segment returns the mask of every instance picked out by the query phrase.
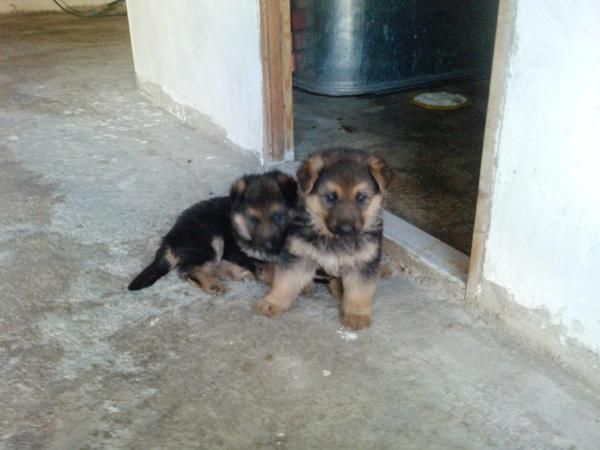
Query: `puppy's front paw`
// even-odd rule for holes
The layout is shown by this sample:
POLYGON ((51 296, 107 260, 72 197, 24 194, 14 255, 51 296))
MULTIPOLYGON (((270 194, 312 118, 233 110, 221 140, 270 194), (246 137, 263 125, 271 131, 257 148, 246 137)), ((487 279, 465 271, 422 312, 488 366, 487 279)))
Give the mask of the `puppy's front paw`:
POLYGON ((242 272, 241 272, 239 277, 238 280, 241 281, 245 282, 252 281, 256 278, 254 276, 250 271, 246 270, 242 272))
POLYGON ((342 318, 342 322, 344 326, 353 330, 359 330, 370 326, 371 322, 371 315, 358 315, 346 313, 342 318))
POLYGON ((265 297, 259 301, 255 304, 255 309, 261 313, 266 316, 271 317, 279 315, 286 310, 280 306, 272 304, 265 297))
POLYGON ((217 280, 212 280, 203 285, 203 288, 210 293, 214 295, 221 295, 225 293, 226 289, 224 285, 217 280))

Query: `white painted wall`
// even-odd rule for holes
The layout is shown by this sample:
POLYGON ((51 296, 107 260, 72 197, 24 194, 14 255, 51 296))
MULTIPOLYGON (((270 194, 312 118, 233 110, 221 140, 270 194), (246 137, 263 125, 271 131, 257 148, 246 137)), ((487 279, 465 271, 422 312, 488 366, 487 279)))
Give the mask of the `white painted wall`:
POLYGON ((262 157, 263 141, 263 110, 262 71, 260 47, 260 16, 258 0, 180 0, 168 2, 161 0, 128 0, 128 11, 136 72, 140 81, 155 83, 176 103, 190 107, 209 118, 215 124, 223 129, 230 141, 262 157))
POLYGON ((561 325, 563 338, 576 338, 583 346, 600 353, 600 34, 600 2, 596 0, 528 0, 516 2, 515 36, 512 44, 503 116, 497 142, 497 170, 493 190, 491 220, 483 271, 484 278, 506 289, 514 301, 528 308, 545 310, 553 323, 561 325))
MULTIPOLYGON (((50 0, 0 0, 0 14, 18 12, 50 11, 60 10, 56 4, 50 0)), ((76 6, 74 7, 82 6, 99 5, 108 3, 111 0, 66 0, 66 3, 70 6, 76 6)))

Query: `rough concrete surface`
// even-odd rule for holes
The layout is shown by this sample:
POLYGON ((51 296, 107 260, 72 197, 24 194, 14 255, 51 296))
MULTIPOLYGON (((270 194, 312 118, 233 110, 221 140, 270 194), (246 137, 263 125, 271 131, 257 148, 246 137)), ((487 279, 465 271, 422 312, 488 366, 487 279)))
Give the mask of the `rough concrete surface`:
POLYGON ((600 404, 597 394, 540 357, 526 351, 448 297, 447 293, 402 276, 382 281, 376 301, 374 326, 356 335, 340 329, 336 303, 323 291, 299 300, 285 316, 271 320, 253 313, 252 304, 266 289, 256 283, 234 284, 222 298, 209 296, 171 276, 136 295, 124 289, 133 274, 151 257, 159 237, 179 210, 199 198, 222 192, 233 176, 255 167, 255 162, 221 142, 212 142, 154 107, 136 92, 125 19, 85 21, 58 14, 0 18, 0 288, 0 449, 250 449, 254 448, 327 449, 597 449, 600 442, 600 404))

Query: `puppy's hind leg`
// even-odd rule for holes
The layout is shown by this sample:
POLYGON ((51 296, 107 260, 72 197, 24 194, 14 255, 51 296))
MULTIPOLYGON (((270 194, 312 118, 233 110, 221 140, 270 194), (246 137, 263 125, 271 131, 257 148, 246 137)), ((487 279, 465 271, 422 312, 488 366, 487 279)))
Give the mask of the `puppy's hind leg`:
POLYGON ((216 295, 219 295, 225 293, 225 288, 219 279, 215 276, 213 267, 209 264, 204 266, 196 266, 185 271, 183 275, 189 282, 203 290, 216 295))
POLYGON ((236 281, 246 281, 254 279, 254 275, 247 269, 239 265, 226 260, 222 260, 217 266, 217 273, 219 277, 227 278, 236 281))
POLYGON ((218 266, 221 261, 223 253, 223 239, 219 237, 214 237, 209 246, 203 246, 191 249, 186 252, 185 261, 179 267, 180 276, 201 289, 213 294, 219 295, 225 292, 225 288, 216 275, 218 266))
POLYGON ((337 301, 341 304, 343 300, 343 295, 344 291, 342 283, 342 279, 335 277, 329 280, 328 286, 331 293, 337 301))
POLYGON ((275 266, 273 263, 266 263, 260 265, 256 270, 256 279, 270 286, 273 285, 275 266))

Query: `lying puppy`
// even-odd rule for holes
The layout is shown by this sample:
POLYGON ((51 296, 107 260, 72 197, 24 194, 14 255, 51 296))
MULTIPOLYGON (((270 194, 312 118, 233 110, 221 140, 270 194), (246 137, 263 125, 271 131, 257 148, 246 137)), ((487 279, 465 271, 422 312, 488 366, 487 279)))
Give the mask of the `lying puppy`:
POLYGON ((259 311, 268 316, 278 315, 289 308, 302 289, 312 279, 318 267, 334 278, 330 285, 333 293, 341 299, 342 324, 354 330, 370 326, 373 300, 380 261, 383 224, 382 219, 382 202, 384 193, 389 183, 388 170, 384 161, 378 157, 356 150, 336 149, 315 154, 305 161, 298 171, 297 176, 303 197, 303 210, 291 226, 275 272, 271 291, 255 305, 259 311))
POLYGON ((138 290, 149 286, 176 267, 181 276, 204 290, 218 294, 225 291, 219 277, 226 277, 238 280, 260 274, 264 262, 275 260, 284 243, 288 228, 294 217, 298 201, 296 180, 280 171, 272 171, 261 175, 248 175, 234 181, 228 197, 220 197, 200 202, 185 210, 178 218, 174 226, 164 237, 152 263, 141 272, 129 285, 128 290, 138 290))

